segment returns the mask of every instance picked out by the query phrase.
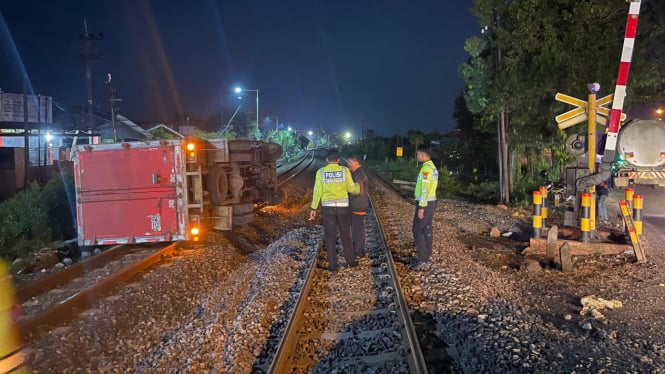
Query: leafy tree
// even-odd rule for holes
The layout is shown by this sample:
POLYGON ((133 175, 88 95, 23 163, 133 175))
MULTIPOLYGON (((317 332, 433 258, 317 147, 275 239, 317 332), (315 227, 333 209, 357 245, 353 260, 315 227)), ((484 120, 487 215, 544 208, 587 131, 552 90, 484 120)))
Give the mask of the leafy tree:
MULTIPOLYGON (((470 59, 458 69, 467 83, 463 95, 468 110, 472 116, 466 119, 465 125, 479 131, 492 133, 498 112, 506 112, 509 152, 518 160, 527 155, 541 157, 543 148, 560 149, 565 137, 561 135, 553 120, 555 116, 570 108, 554 100, 555 93, 562 92, 583 99, 588 95, 587 83, 599 82, 605 95, 613 92, 618 69, 629 6, 624 2, 609 0, 586 2, 571 0, 522 1, 518 0, 474 0, 472 12, 478 19, 484 34, 468 39, 465 47, 470 59)), ((663 98, 665 85, 665 69, 660 68, 665 52, 665 1, 643 2, 628 85, 626 105, 633 103, 652 103, 663 98)), ((571 128, 568 132, 584 132, 584 128, 571 128)), ((565 157, 558 157, 558 162, 566 162, 565 157)))
MULTIPOLYGON (((413 144, 414 146, 413 154, 415 159, 415 157, 417 148, 421 145, 424 144, 425 138, 424 134, 422 132, 414 130, 408 130, 407 133, 409 141, 409 143, 413 144)), ((417 162, 417 157, 416 159, 416 164, 417 162)))

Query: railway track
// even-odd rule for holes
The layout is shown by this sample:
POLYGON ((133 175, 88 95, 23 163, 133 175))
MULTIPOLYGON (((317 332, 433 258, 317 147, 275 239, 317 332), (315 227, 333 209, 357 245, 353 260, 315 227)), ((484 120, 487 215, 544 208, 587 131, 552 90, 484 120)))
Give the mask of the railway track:
POLYGON ((173 256, 177 250, 177 243, 164 243, 157 245, 122 245, 114 247, 95 256, 88 258, 60 271, 49 275, 17 290, 17 300, 21 304, 22 314, 19 319, 18 326, 23 336, 27 338, 33 337, 42 333, 54 326, 68 321, 97 301, 108 295, 116 288, 165 258, 173 256))
POLYGON ((319 269, 313 260, 301 289, 294 290, 300 295, 291 312, 291 318, 284 326, 282 332, 273 332, 273 339, 268 341, 266 350, 275 354, 269 365, 266 361, 254 368, 257 372, 289 373, 329 372, 333 369, 347 373, 381 372, 390 373, 423 373, 427 371, 413 324, 403 296, 395 268, 379 221, 371 208, 366 219, 368 256, 355 267, 345 267, 335 274, 319 269))

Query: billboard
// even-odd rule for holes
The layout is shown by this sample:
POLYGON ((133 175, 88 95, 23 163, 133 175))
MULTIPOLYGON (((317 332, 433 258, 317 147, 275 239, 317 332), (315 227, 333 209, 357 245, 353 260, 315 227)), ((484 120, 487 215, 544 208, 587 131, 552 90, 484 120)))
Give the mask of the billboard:
MULTIPOLYGON (((24 122, 24 95, 13 93, 0 93, 0 122, 24 122)), ((26 95, 27 99, 27 109, 28 114, 27 119, 29 123, 52 123, 52 98, 47 96, 35 95, 26 95)))

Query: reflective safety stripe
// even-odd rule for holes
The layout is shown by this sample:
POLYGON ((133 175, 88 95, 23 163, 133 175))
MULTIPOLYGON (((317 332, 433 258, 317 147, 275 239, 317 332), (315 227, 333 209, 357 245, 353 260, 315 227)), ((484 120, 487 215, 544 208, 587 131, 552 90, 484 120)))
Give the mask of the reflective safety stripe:
POLYGON ((322 202, 322 206, 327 207, 348 207, 349 205, 349 201, 347 197, 346 199, 342 199, 327 201, 322 202))
POLYGON ((25 354, 21 351, 17 351, 7 357, 0 359, 0 373, 8 373, 18 369, 25 363, 25 354))

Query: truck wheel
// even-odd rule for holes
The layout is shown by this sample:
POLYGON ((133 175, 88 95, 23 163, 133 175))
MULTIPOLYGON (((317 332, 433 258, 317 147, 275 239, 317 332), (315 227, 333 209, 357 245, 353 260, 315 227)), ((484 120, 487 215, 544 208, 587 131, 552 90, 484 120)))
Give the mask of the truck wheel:
POLYGON ((209 193, 209 197, 211 201, 214 205, 222 205, 226 198, 228 191, 228 179, 224 168, 220 165, 216 165, 211 167, 208 173, 207 184, 207 188, 209 193))

